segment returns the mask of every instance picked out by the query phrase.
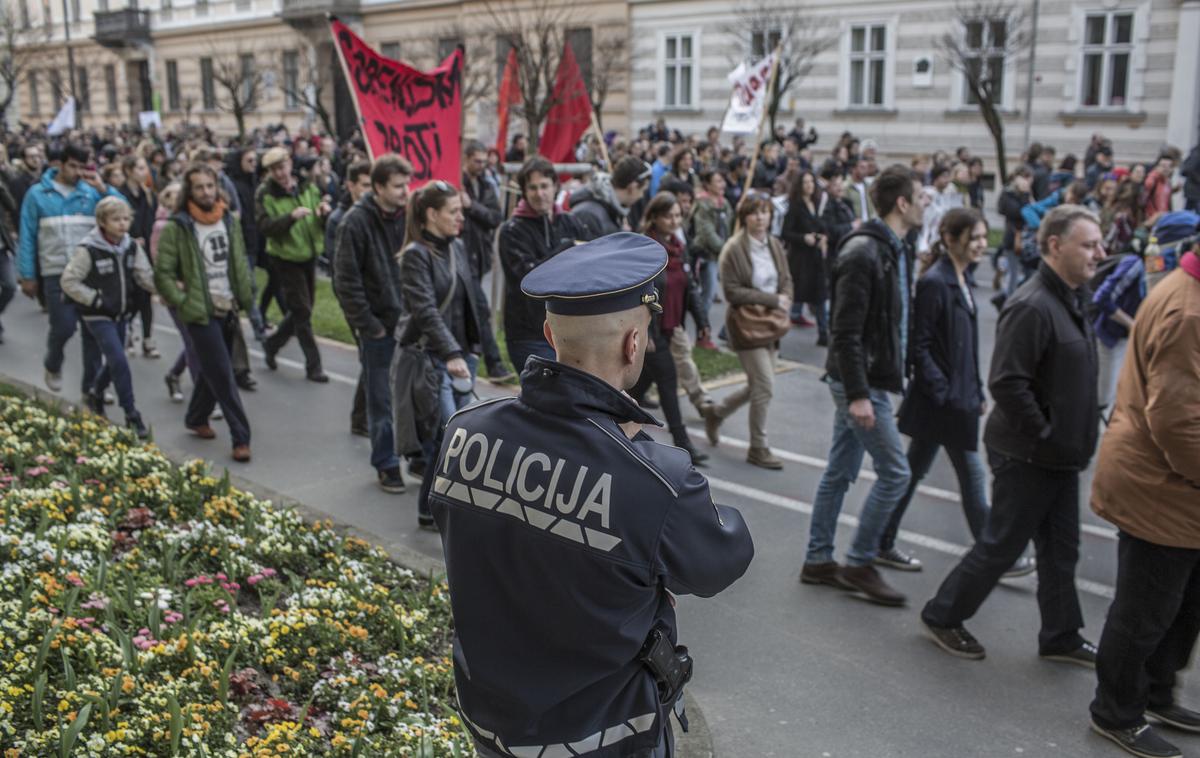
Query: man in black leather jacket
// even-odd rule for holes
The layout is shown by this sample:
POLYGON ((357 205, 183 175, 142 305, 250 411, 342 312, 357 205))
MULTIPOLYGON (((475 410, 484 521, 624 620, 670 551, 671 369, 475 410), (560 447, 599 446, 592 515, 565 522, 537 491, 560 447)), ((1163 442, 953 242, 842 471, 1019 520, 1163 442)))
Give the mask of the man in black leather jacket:
POLYGON ((413 167, 405 158, 389 154, 380 158, 370 170, 371 191, 362 196, 340 220, 333 253, 333 288, 358 344, 368 432, 372 444, 371 463, 376 471, 380 485, 387 493, 402 493, 405 488, 398 457, 394 448, 389 373, 395 346, 393 333, 402 311, 399 271, 396 256, 403 243, 405 227, 404 208, 413 167))
POLYGON ((1038 653, 1044 658, 1094 667, 1096 648, 1078 633, 1084 623, 1074 582, 1079 540, 1079 472, 1086 468, 1095 450, 1098 435, 1097 358, 1094 335, 1086 307, 1091 300, 1086 287, 1104 253, 1098 218, 1081 206, 1062 205, 1049 212, 1039 228, 1039 248, 1044 251, 1039 270, 1007 302, 999 320, 988 386, 996 404, 983 433, 994 478, 993 504, 983 536, 946 579, 922 612, 922 620, 938 646, 955 656, 982 659, 985 649, 961 624, 974 615, 1004 572, 1010 568, 1032 538, 1038 555, 1038 599, 1042 623, 1038 653))
POLYGON ((514 368, 520 373, 531 354, 553 360, 554 352, 544 336, 545 307, 542 302, 531 299, 521 291, 520 284, 523 277, 540 263, 577 243, 586 239, 586 233, 578 221, 568 214, 558 213, 554 207, 558 184, 552 163, 537 155, 525 163, 517 177, 522 197, 513 215, 501 228, 499 239, 499 255, 506 286, 503 317, 506 345, 514 368))

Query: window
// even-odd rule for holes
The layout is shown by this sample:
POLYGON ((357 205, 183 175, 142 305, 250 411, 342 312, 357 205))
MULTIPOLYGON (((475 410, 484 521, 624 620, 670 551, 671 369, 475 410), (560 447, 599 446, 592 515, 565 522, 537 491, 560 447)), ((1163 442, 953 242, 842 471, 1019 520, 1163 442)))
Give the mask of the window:
POLYGON ((570 45, 575 56, 586 88, 590 94, 593 90, 593 79, 592 30, 589 28, 569 29, 566 34, 566 40, 570 45))
POLYGON ((42 0, 43 20, 44 25, 48 30, 53 26, 52 10, 52 6, 49 0, 42 0))
POLYGON ((161 18, 164 20, 171 20, 173 13, 173 0, 161 0, 161 18))
POLYGON ((663 85, 661 91, 663 109, 689 109, 694 107, 696 96, 695 88, 697 83, 695 75, 697 64, 694 34, 689 33, 668 34, 663 37, 662 52, 662 63, 663 85))
POLYGON ((60 72, 56 69, 50 69, 48 73, 50 84, 52 97, 53 107, 56 113, 62 107, 64 95, 60 72))
POLYGON ((202 94, 202 108, 207 111, 215 110, 216 106, 216 99, 214 86, 213 69, 213 64, 212 59, 208 57, 200 58, 200 63, 202 94))
POLYGON ((195 15, 200 16, 204 16, 208 15, 209 4, 208 0, 195 0, 195 15))
POLYGON ((235 10, 242 11, 250 10, 252 8, 252 4, 253 0, 236 0, 235 5, 235 10))
POLYGON ((452 38, 442 38, 438 40, 438 48, 437 46, 438 56, 435 65, 439 64, 452 54, 457 47, 462 42, 458 37, 452 38))
POLYGON ((852 107, 860 107, 871 108, 884 106, 887 80, 887 26, 883 24, 851 25, 849 36, 849 89, 848 104, 852 107))
POLYGON ((292 110, 300 108, 300 101, 298 95, 300 88, 299 55, 297 51, 291 50, 283 52, 283 89, 286 109, 292 110))
POLYGON ((80 0, 71 0, 70 4, 71 16, 71 22, 77 22, 80 20, 81 13, 80 0))
POLYGON ((77 104, 81 112, 90 112, 90 91, 89 72, 86 67, 76 66, 76 86, 77 104))
MULTIPOLYGON (((965 51, 967 55, 967 62, 972 76, 982 82, 985 76, 991 83, 997 105, 1003 105, 1004 99, 1005 48, 1007 44, 1007 25, 1003 20, 991 19, 980 19, 966 23, 965 29, 965 51)), ((979 101, 967 83, 967 79, 964 75, 962 102, 968 105, 978 105, 979 101)))
POLYGON ((380 50, 382 56, 392 60, 399 60, 401 55, 400 50, 400 43, 395 41, 382 43, 380 50))
POLYGON ((104 68, 106 96, 106 108, 108 113, 116 113, 118 109, 117 100, 117 87, 115 66, 112 64, 106 64, 104 68))
POLYGON ((101 12, 107 12, 109 9, 109 4, 108 0, 98 0, 97 9, 101 12))
POLYGON ((20 0, 20 12, 21 28, 27 30, 31 28, 31 19, 29 9, 29 0, 20 0))
POLYGON ((168 96, 168 110, 173 111, 180 111, 181 101, 178 74, 178 70, 177 61, 169 59, 166 63, 166 72, 168 96))
POLYGON ((38 84, 37 70, 30 70, 27 76, 29 86, 30 106, 30 112, 34 115, 40 114, 41 108, 38 84))
POLYGON ((1100 108, 1125 108, 1129 94, 1131 61, 1133 46, 1134 13, 1125 11, 1116 12, 1089 13, 1085 19, 1082 55, 1080 102, 1081 107, 1100 108))
POLYGON ((751 42, 750 59, 756 61, 765 57, 775 50, 778 46, 782 38, 782 33, 780 29, 768 29, 751 32, 751 42))
POLYGON ((257 92, 257 75, 255 71, 253 54, 245 53, 239 56, 240 70, 240 76, 242 84, 242 99, 248 109, 256 108, 257 92))

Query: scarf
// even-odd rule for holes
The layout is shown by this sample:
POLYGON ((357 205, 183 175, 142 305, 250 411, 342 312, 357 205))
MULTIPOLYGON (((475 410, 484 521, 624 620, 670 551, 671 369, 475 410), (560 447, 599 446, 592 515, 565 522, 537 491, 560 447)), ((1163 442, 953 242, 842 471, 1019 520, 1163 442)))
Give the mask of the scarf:
POLYGON ((1195 279, 1200 280, 1200 255, 1194 252, 1188 252, 1181 258, 1180 265, 1185 271, 1195 279))
POLYGON ((190 199, 187 203, 187 209, 190 215, 201 224, 210 225, 216 224, 223 219, 226 211, 226 204, 223 198, 219 198, 210 210, 205 211, 190 199))

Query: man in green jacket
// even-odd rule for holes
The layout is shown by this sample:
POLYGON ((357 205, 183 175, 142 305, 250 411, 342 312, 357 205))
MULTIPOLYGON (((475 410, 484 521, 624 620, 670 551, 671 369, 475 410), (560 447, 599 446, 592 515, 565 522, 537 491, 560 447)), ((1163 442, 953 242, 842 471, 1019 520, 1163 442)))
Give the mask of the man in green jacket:
POLYGON ((238 326, 238 309, 248 313, 252 302, 250 275, 239 221, 219 195, 217 173, 205 164, 194 164, 183 174, 179 204, 160 235, 155 266, 155 286, 161 297, 175 313, 184 330, 185 345, 194 351, 201 372, 185 414, 185 425, 200 438, 211 439, 217 435, 208 422, 215 406, 219 404, 231 431, 234 461, 250 461, 250 426, 238 392, 231 359, 232 346, 238 326))
POLYGON ((312 328, 316 260, 324 252, 324 223, 331 210, 330 202, 312 183, 299 181, 292 173, 292 160, 285 148, 277 147, 267 151, 261 162, 269 174, 255 194, 255 218, 257 226, 266 239, 266 252, 272 257, 286 315, 276 331, 263 343, 266 365, 273 370, 277 368, 276 355, 294 334, 305 356, 307 379, 326 384, 330 378, 322 371, 321 358, 312 328))

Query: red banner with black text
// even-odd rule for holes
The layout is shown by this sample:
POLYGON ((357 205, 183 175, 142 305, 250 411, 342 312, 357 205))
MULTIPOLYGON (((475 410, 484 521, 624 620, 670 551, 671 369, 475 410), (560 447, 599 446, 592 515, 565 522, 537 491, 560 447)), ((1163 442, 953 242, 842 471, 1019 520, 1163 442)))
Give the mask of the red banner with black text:
POLYGON ((373 160, 389 152, 405 156, 413 165, 412 187, 416 188, 431 180, 444 180, 457 187, 461 181, 462 48, 457 49, 432 71, 423 73, 405 64, 380 56, 342 22, 335 18, 330 20, 332 34, 343 64, 349 87, 355 98, 363 135, 373 160))

